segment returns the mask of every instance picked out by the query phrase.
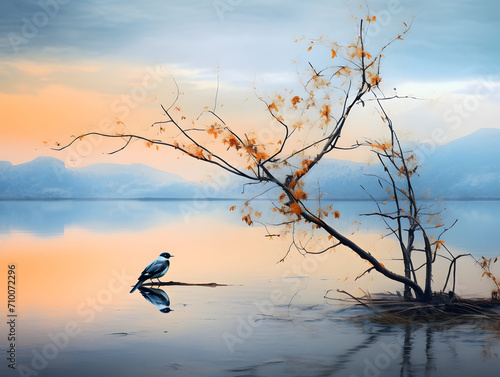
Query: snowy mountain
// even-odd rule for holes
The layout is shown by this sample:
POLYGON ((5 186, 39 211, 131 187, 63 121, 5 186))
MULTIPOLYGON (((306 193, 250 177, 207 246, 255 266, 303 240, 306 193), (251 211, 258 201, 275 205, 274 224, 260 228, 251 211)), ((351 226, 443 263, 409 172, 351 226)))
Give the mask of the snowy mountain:
MULTIPOLYGON (((366 191, 378 197, 377 193, 381 190, 377 179, 372 175, 382 175, 382 169, 380 164, 374 165, 334 159, 323 159, 306 177, 306 189, 309 193, 318 192, 318 188, 325 195, 324 198, 331 199, 342 199, 346 200, 351 199, 370 199, 366 191)), ((385 191, 382 192, 385 198, 385 191)))
POLYGON ((419 187, 423 190, 424 186, 428 187, 427 191, 431 197, 442 197, 453 199, 500 198, 500 129, 485 128, 479 130, 472 134, 462 138, 454 140, 436 149, 434 153, 423 163, 423 167, 420 171, 419 187))
MULTIPOLYGON (((0 199, 73 198, 201 198, 209 197, 228 198, 241 198, 241 180, 235 179, 225 187, 207 191, 207 185, 188 181, 177 175, 158 170, 145 165, 96 164, 81 168, 66 168, 61 160, 49 157, 39 157, 32 161, 17 166, 5 161, 0 161, 0 199)), ((436 147, 425 155, 425 159, 413 182, 417 194, 424 194, 432 198, 443 197, 451 199, 500 199, 500 129, 482 129, 470 135, 436 147)), ((319 185, 321 191, 326 193, 326 198, 335 199, 370 199, 361 186, 377 198, 386 197, 386 192, 380 188, 377 178, 372 175, 383 175, 382 166, 331 159, 325 159, 306 176, 307 191, 314 193, 319 185)), ((245 193, 251 196, 259 187, 246 187, 245 193)), ((418 149, 418 145, 408 145, 408 149, 418 149)))
MULTIPOLYGON (((424 195, 429 198, 466 199, 500 199, 500 129, 483 128, 470 135, 455 140, 427 151, 419 169, 412 182, 417 195, 424 195)), ((379 187, 377 178, 369 175, 384 176, 382 168, 379 164, 370 165, 359 163, 328 159, 324 159, 316 171, 311 171, 308 181, 312 187, 319 181, 321 190, 328 198, 337 199, 351 199, 358 198, 369 199, 368 195, 360 186, 364 187, 368 192, 378 198, 385 197, 385 191, 379 187)), ((405 150, 419 151, 419 144, 406 145, 405 150)))
POLYGON ((184 198, 193 197, 199 188, 199 184, 185 180, 180 176, 155 169, 145 165, 136 164, 130 165, 106 164, 97 164, 81 168, 66 168, 63 162, 57 159, 49 157, 39 157, 32 161, 15 166, 7 162, 0 162, 0 198, 7 199, 62 198, 184 198))

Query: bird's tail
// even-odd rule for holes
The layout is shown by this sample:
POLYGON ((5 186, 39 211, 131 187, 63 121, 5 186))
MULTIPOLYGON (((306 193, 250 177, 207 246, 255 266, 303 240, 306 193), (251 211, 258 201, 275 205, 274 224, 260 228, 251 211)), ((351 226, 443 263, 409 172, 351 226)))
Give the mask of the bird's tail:
POLYGON ((131 293, 133 293, 143 282, 143 280, 139 280, 130 292, 131 293))

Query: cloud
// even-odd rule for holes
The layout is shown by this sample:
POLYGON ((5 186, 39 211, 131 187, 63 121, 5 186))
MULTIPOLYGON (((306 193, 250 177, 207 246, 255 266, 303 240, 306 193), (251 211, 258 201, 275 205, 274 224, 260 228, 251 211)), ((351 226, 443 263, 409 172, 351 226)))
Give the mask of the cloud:
MULTIPOLYGON (((300 50, 291 43, 295 37, 303 35, 314 37, 324 34, 333 35, 336 40, 350 42, 356 32, 356 24, 351 15, 359 17, 367 10, 363 2, 352 1, 336 5, 318 0, 308 2, 290 1, 219 1, 226 6, 221 20, 215 1, 185 1, 181 2, 153 0, 140 3, 129 1, 110 0, 105 2, 95 0, 83 2, 69 2, 61 7, 27 44, 23 44, 16 55, 29 59, 36 57, 48 60, 56 58, 64 63, 67 59, 116 59, 128 62, 146 61, 164 64, 172 64, 194 69, 214 67, 219 63, 226 69, 252 75, 257 71, 276 71, 290 63, 300 50), (365 7, 361 10, 357 7, 358 2, 365 7)), ((424 1, 396 0, 393 6, 384 1, 370 1, 370 12, 379 15, 381 31, 379 38, 384 41, 401 31, 403 21, 409 21, 416 16, 412 29, 403 42, 393 46, 388 52, 387 68, 395 75, 411 76, 417 79, 476 75, 486 71, 495 72, 500 51, 490 48, 495 44, 496 22, 493 15, 500 5, 493 1, 472 2, 462 1, 424 1)), ((0 16, 0 56, 11 56, 14 52, 6 36, 12 32, 21 33, 25 18, 29 20, 42 9, 35 1, 2 2, 0 16)))
MULTIPOLYGON (((38 138, 43 138, 36 126, 70 135, 75 130, 67 131, 72 112, 82 119, 77 128, 91 125, 103 117, 116 117, 109 105, 139 87, 148 69, 161 66, 173 75, 184 93, 182 108, 196 116, 202 107, 212 105, 217 84, 217 67, 220 67, 219 103, 224 105, 222 111, 239 123, 261 124, 259 116, 265 113, 261 107, 247 107, 256 96, 252 91, 255 83, 258 96, 299 86, 296 71, 306 67, 309 61, 327 66, 332 61, 322 57, 319 50, 308 53, 304 45, 292 42, 303 35, 313 38, 326 35, 340 43, 351 43, 357 31, 354 17, 360 17, 366 10, 365 1, 327 2, 323 0, 301 1, 219 1, 227 5, 222 20, 213 1, 189 0, 184 1, 150 0, 146 2, 110 0, 68 1, 15 52, 8 38, 9 33, 22 34, 23 25, 42 9, 35 0, 3 1, 0 5, 0 90, 9 122, 3 125, 10 135, 15 127, 36 132, 38 138)), ((370 41, 376 46, 385 43, 403 29, 403 21, 415 20, 411 30, 405 37, 386 50, 381 73, 385 90, 390 94, 395 86, 399 94, 414 94, 427 100, 416 102, 397 102, 392 110, 396 117, 397 125, 406 128, 413 138, 427 138, 435 127, 444 127, 450 139, 492 124, 500 100, 498 92, 498 77, 488 78, 496 74, 500 51, 496 46, 497 15, 500 3, 490 0, 475 2, 463 0, 450 1, 373 0, 369 2, 381 32, 370 41), (458 130, 451 130, 452 124, 442 117, 444 113, 474 93, 477 81, 481 76, 493 82, 493 93, 480 103, 481 109, 462 119, 458 130)), ((171 77, 166 77, 157 92, 148 92, 148 98, 158 96, 168 102, 174 86, 171 77)), ((143 125, 148 108, 132 119, 143 125)), ((363 124, 371 115, 365 111, 359 119, 363 124)))

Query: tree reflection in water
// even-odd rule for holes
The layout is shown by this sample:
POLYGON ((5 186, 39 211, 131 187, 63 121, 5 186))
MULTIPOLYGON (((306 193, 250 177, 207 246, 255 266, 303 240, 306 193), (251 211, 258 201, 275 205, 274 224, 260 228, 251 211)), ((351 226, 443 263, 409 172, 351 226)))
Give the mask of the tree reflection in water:
MULTIPOLYGON (((365 335, 361 341, 339 353, 331 354, 327 357, 291 355, 282 359, 267 361, 229 370, 232 376, 260 376, 264 375, 317 376, 375 377, 384 376, 415 377, 419 376, 434 377, 451 374, 455 377, 470 376, 473 370, 482 375, 493 376, 498 374, 496 362, 499 357, 500 326, 496 322, 480 323, 480 321, 458 324, 404 324, 398 325, 378 324, 366 321, 348 323, 365 335)), ((338 324, 345 326, 344 319, 338 324)))

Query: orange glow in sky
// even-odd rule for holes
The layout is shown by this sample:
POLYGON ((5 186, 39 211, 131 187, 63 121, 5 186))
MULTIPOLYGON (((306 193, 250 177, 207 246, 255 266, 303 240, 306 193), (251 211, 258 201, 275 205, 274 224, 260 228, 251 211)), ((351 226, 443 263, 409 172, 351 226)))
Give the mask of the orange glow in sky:
MULTIPOLYGON (((159 154, 134 146, 116 155, 107 155, 113 149, 104 143, 75 153, 50 151, 50 147, 66 143, 83 132, 102 131, 102 123, 112 124, 118 133, 124 130, 116 125, 117 119, 126 125, 126 130, 148 136, 150 123, 164 119, 159 104, 171 104, 175 90, 174 77, 182 93, 180 103, 188 119, 196 119, 205 106, 212 108, 216 99, 217 71, 220 85, 217 97, 217 112, 234 130, 251 129, 257 132, 269 128, 270 118, 265 106, 256 97, 272 98, 279 92, 302 89, 298 74, 309 68, 308 61, 323 67, 331 64, 330 49, 323 57, 319 48, 309 52, 304 44, 293 42, 299 38, 316 38, 322 35, 343 45, 351 44, 355 35, 355 16, 365 18, 365 3, 357 12, 344 5, 323 4, 312 7, 297 3, 288 4, 289 18, 281 19, 278 27, 271 15, 275 13, 249 7, 233 9, 222 16, 208 5, 179 7, 162 3, 160 12, 150 4, 104 11, 93 5, 81 5, 84 9, 77 11, 72 4, 62 6, 61 12, 25 44, 14 46, 7 39, 0 49, 0 159, 19 164, 43 155, 59 158, 70 168, 100 162, 143 163, 199 181, 212 172, 209 168, 164 150, 159 154), (78 11, 89 12, 96 25, 114 25, 110 32, 93 34, 93 28, 82 24, 78 11), (193 33, 177 33, 180 25, 193 33), (173 14, 166 23, 163 14, 173 14), (149 28, 144 28, 144 17, 148 19, 149 28)), ((491 13, 486 5, 474 5, 474 13, 458 7, 451 17, 446 5, 434 4, 432 13, 422 2, 396 7, 398 11, 387 18, 387 4, 374 2, 380 17, 368 35, 374 51, 400 32, 404 22, 416 17, 410 33, 385 51, 381 74, 384 93, 416 96, 426 101, 399 101, 387 107, 402 140, 444 143, 469 134, 483 127, 494 127, 498 99, 495 92, 500 84, 491 73, 496 61, 496 50, 489 48, 492 23, 482 21, 491 13), (480 108, 461 116, 459 125, 448 121, 456 106, 476 94, 478 85, 481 90, 480 108), (451 38, 432 41, 436 20, 449 22, 451 38), (431 140, 435 128, 442 130, 440 140, 431 140), (464 19, 475 27, 457 29, 464 19)), ((366 108, 356 109, 343 136, 347 145, 359 139, 382 137, 378 114, 366 104, 366 108)), ((4 12, 15 21, 5 23, 5 34, 21 30, 22 17, 4 12)), ((366 162, 367 154, 343 153, 335 158, 366 162)))

